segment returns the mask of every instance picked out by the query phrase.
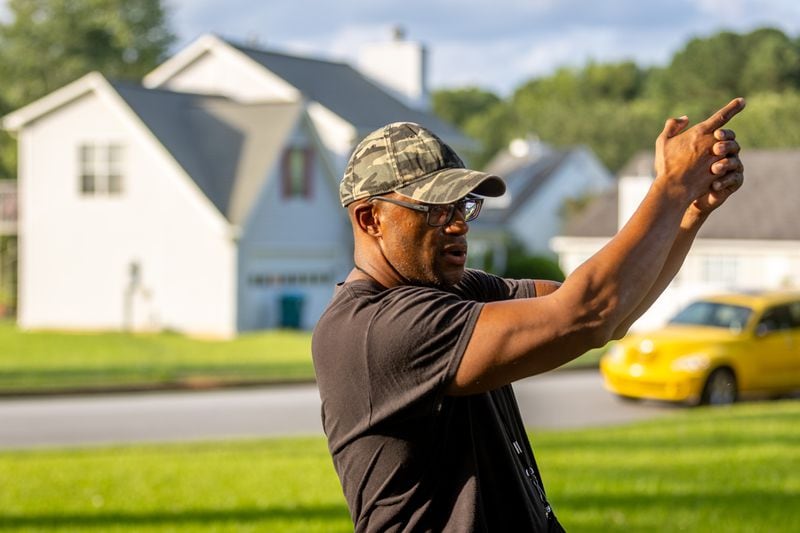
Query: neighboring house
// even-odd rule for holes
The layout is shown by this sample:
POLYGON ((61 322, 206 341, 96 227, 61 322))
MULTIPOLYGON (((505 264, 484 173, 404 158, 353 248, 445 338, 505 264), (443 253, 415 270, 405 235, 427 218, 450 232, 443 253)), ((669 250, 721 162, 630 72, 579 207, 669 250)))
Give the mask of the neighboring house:
POLYGON ((566 149, 555 149, 537 140, 531 139, 526 140, 518 139, 511 143, 510 147, 499 154, 487 165, 486 171, 502 177, 507 182, 507 193, 500 198, 486 198, 480 217, 471 225, 470 238, 470 253, 476 266, 481 266, 480 261, 484 254, 491 253, 493 268, 503 270, 506 258, 506 246, 510 239, 518 240, 530 254, 551 255, 550 239, 561 232, 566 206, 570 202, 578 202, 614 187, 614 177, 589 149, 583 146, 566 149))
POLYGON ((301 57, 254 48, 230 42, 213 35, 204 35, 144 77, 145 87, 223 95, 241 102, 278 101, 296 102, 302 100, 307 102, 308 111, 323 143, 335 156, 336 163, 342 170, 356 143, 368 133, 390 122, 401 121, 418 122, 435 132, 458 151, 471 146, 470 141, 454 128, 426 111, 428 96, 425 74, 425 48, 417 43, 405 41, 399 35, 392 42, 376 43, 360 53, 359 71, 345 63, 301 57))
POLYGON ((347 65, 272 53, 234 45, 213 36, 202 37, 146 77, 145 86, 111 81, 94 72, 3 118, 3 126, 17 135, 19 143, 19 281, 18 322, 22 328, 168 330, 225 338, 243 331, 284 326, 312 328, 332 294, 334 283, 346 275, 352 263, 352 236, 347 217, 338 200, 338 183, 349 153, 362 134, 393 120, 412 120, 425 123, 452 142, 468 142, 457 131, 423 111, 412 108, 347 65))
MULTIPOLYGON (((633 329, 648 329, 660 325, 690 300, 705 294, 735 290, 793 289, 800 287, 800 213, 797 209, 797 202, 800 197, 800 149, 755 150, 741 154, 746 167, 744 186, 718 210, 712 214, 701 229, 681 270, 659 300, 635 325, 633 329)), ((596 199, 581 214, 570 221, 561 236, 552 239, 553 248, 559 255, 561 267, 567 275, 603 246, 630 217, 653 181, 653 153, 640 153, 620 173, 619 188, 596 199)))

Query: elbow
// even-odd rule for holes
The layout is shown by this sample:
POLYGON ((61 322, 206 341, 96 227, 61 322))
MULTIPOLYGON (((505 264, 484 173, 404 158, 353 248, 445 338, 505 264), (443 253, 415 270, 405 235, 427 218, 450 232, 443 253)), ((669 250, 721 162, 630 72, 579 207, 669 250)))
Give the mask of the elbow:
POLYGON ((598 348, 604 346, 613 339, 617 335, 621 325, 617 319, 614 310, 613 302, 605 302, 607 305, 596 306, 584 315, 583 324, 587 339, 590 344, 589 349, 598 348))
POLYGON ((599 348, 605 346, 609 341, 616 340, 616 336, 618 333, 618 329, 612 325, 605 322, 601 322, 592 328, 589 336, 591 345, 589 349, 599 348))
POLYGON ((626 324, 619 327, 614 330, 609 341, 614 341, 622 339, 628 332, 630 326, 626 324))
POLYGON ((579 324, 575 324, 572 329, 573 337, 577 342, 577 349, 582 353, 586 351, 604 346, 613 339, 617 331, 616 327, 606 319, 599 317, 595 317, 590 320, 582 320, 579 324))

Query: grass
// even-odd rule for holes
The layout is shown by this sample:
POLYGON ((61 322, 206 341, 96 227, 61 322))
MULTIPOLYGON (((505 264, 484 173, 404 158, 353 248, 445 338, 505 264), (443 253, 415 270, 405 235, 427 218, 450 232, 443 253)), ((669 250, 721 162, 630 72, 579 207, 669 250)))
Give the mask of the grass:
POLYGON ((314 438, 224 443, 177 444, 36 452, 0 453, 0 531, 93 531, 102 532, 211 531, 230 532, 263 531, 330 532, 352 530, 352 525, 324 441, 314 438))
POLYGON ((171 333, 149 334, 37 332, 20 332, 12 322, 4 321, 0 323, 0 391, 40 390, 177 385, 204 386, 228 382, 307 380, 314 377, 310 351, 310 332, 273 331, 242 335, 235 340, 225 341, 199 340, 171 333))
MULTIPOLYGON (((234 531, 321 532, 353 531, 345 505, 322 438, 157 445, 71 450, 0 452, 0 531, 54 532, 69 531, 142 532, 234 531)), ((614 428, 553 432, 533 432, 532 439, 551 501, 568 532, 672 532, 676 531, 795 532, 800 521, 800 446, 800 401, 739 404, 730 408, 687 410, 656 421, 614 428)))
POLYGON ((561 369, 575 369, 598 368, 601 357, 603 356, 610 346, 609 344, 603 347, 590 350, 579 357, 570 361, 561 367, 561 369))
MULTIPOLYGON (((170 333, 149 334, 40 332, 22 332, 11 321, 0 321, 0 393, 6 393, 176 386, 205 387, 236 383, 311 380, 314 376, 310 352, 311 336, 309 332, 277 330, 245 334, 231 341, 200 340, 170 333)), ((593 351, 570 363, 572 367, 596 367, 602 349, 593 351)))

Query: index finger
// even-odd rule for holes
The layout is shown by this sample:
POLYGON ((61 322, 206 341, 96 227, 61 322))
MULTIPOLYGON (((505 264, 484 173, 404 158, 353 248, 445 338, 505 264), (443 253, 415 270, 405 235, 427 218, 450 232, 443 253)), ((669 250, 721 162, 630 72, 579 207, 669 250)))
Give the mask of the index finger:
POLYGON ((734 99, 722 108, 716 112, 704 121, 698 124, 698 127, 707 133, 715 130, 723 126, 745 107, 745 102, 744 98, 739 97, 734 99))

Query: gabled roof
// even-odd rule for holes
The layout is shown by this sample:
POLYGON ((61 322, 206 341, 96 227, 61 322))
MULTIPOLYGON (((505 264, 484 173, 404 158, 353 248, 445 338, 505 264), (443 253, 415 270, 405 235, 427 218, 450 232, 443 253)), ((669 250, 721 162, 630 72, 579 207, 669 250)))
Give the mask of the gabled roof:
POLYGON ((402 121, 416 122, 424 125, 442 137, 450 139, 463 137, 455 128, 429 113, 411 108, 387 92, 347 63, 291 55, 248 47, 226 40, 228 44, 298 89, 306 99, 317 102, 352 124, 362 133, 369 132, 391 122, 402 121))
POLYGON ((616 187, 598 195, 592 200, 576 215, 568 219, 562 231, 560 236, 581 237, 590 237, 607 238, 615 235, 618 230, 618 190, 616 187))
POLYGON ((303 99, 318 103, 353 126, 360 137, 388 123, 398 121, 409 121, 421 123, 442 137, 446 142, 462 147, 471 147, 474 143, 455 128, 430 113, 412 108, 376 83, 346 63, 317 58, 304 57, 246 46, 211 34, 207 34, 200 37, 156 68, 144 78, 144 85, 148 87, 162 86, 206 53, 213 52, 246 69, 254 68, 272 80, 280 79, 285 85, 281 99, 303 99))
POLYGON ((506 183, 510 203, 506 204, 500 199, 496 201, 491 199, 486 202, 479 218, 480 224, 495 224, 504 223, 540 189, 554 175, 564 162, 572 154, 573 150, 563 150, 549 149, 543 153, 534 157, 516 157, 505 151, 500 154, 487 165, 484 171, 502 177, 506 183))
POLYGON ((215 206, 231 222, 238 225, 246 217, 254 197, 252 193, 259 190, 271 167, 275 165, 288 136, 298 122, 302 107, 299 103, 241 104, 225 98, 146 88, 128 83, 112 82, 112 86, 215 206))
POLYGON ((92 92, 98 93, 107 102, 116 102, 129 117, 140 122, 141 131, 151 135, 228 222, 238 226, 243 222, 265 181, 276 164, 291 133, 297 126, 305 110, 301 102, 242 104, 223 97, 147 88, 127 82, 111 82, 98 73, 93 72, 4 117, 1 125, 11 131, 18 131, 26 125, 92 92))
MULTIPOLYGON (((710 216, 698 234, 698 239, 711 239, 800 241, 800 215, 797 208, 800 193, 800 149, 755 149, 743 151, 741 155, 745 168, 745 181, 743 187, 710 216)), ((571 237, 611 237, 617 232, 617 190, 608 194, 600 196, 590 203, 585 210, 568 222, 561 235, 571 237)), ((626 166, 627 175, 648 175, 638 171, 634 172, 626 166)), ((647 161, 648 157, 639 156, 639 161, 647 161)), ((652 164, 652 153, 648 158, 652 164)))
POLYGON ((617 177, 654 177, 654 153, 649 150, 642 150, 635 153, 617 173, 617 177))

